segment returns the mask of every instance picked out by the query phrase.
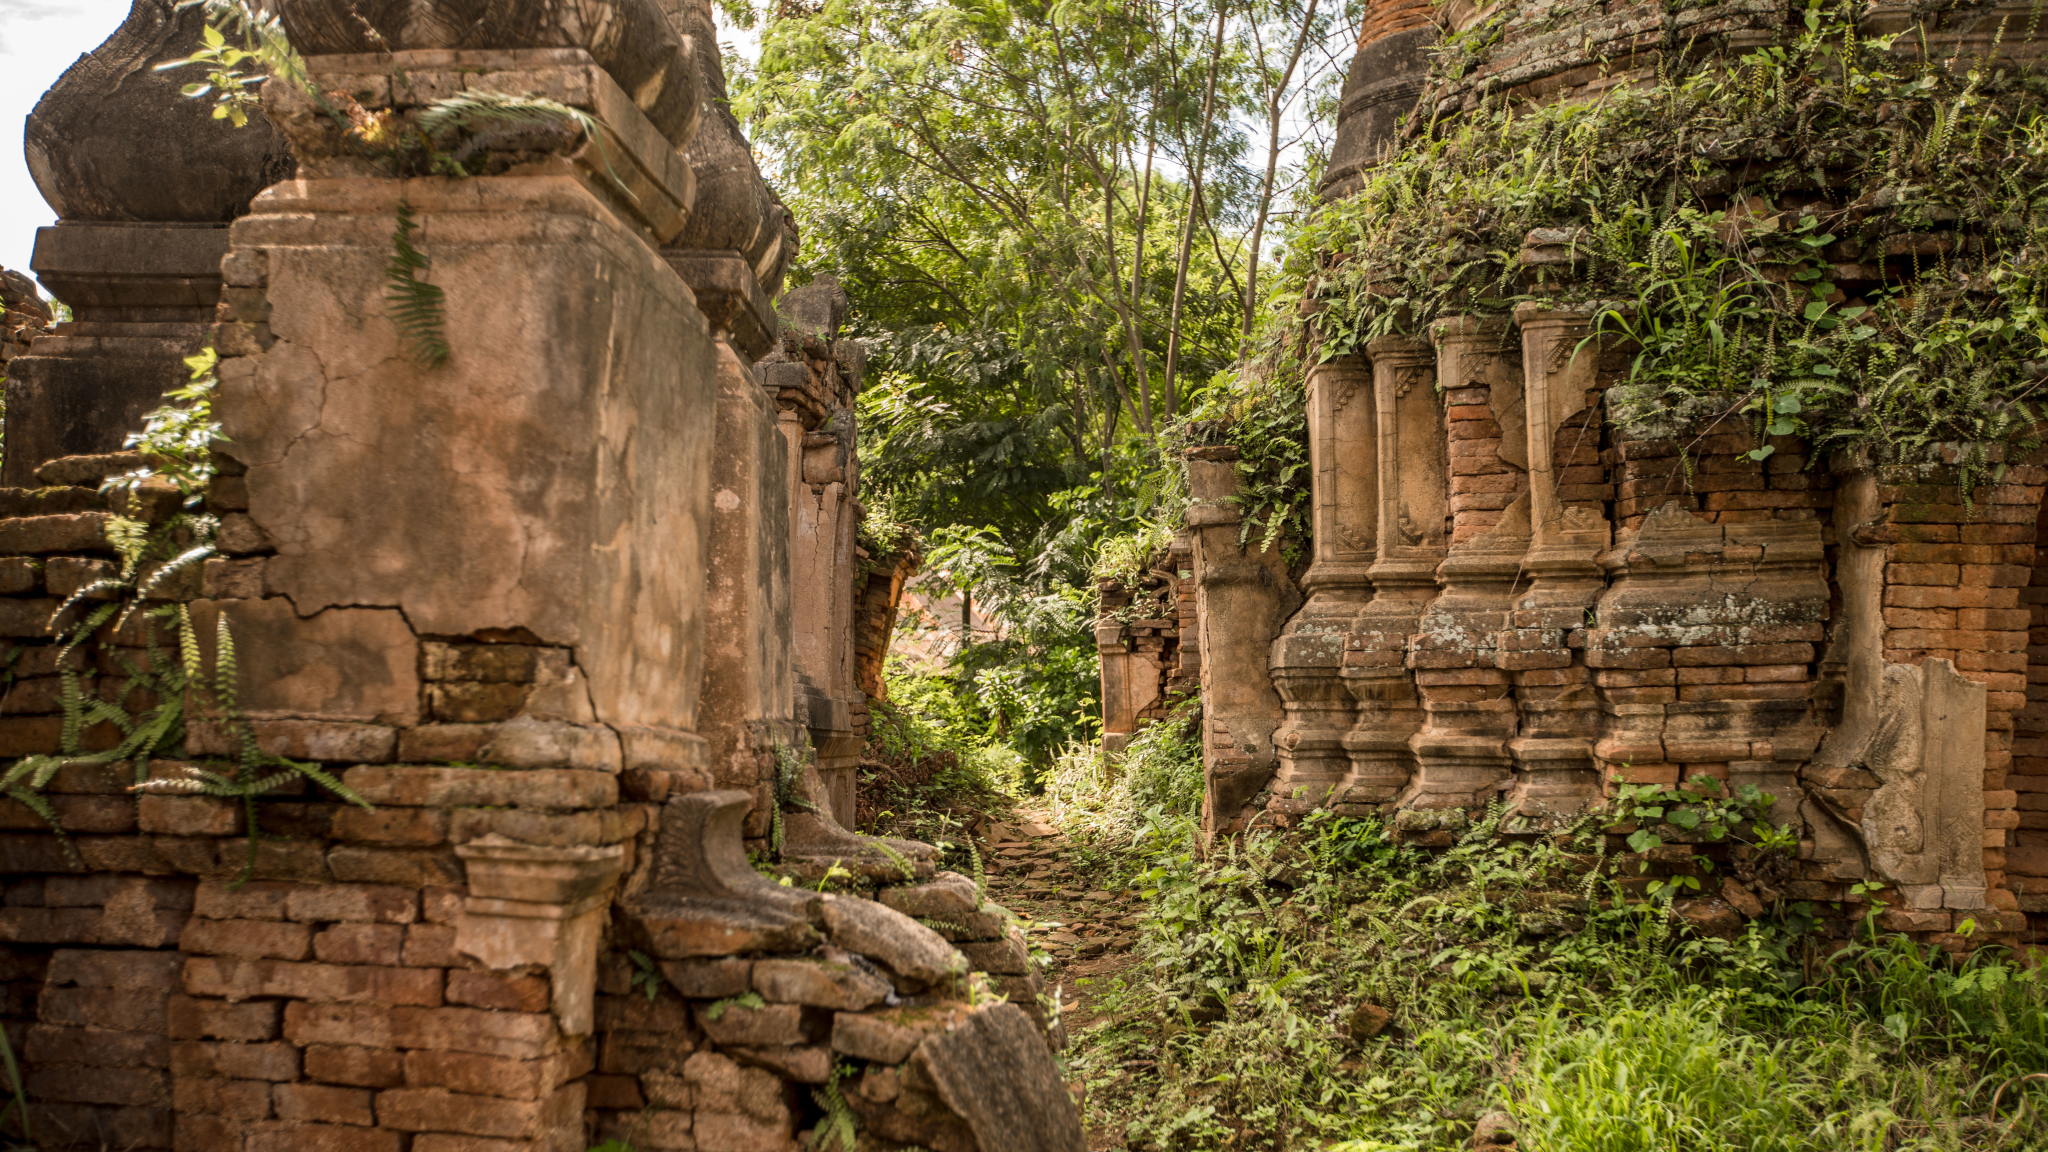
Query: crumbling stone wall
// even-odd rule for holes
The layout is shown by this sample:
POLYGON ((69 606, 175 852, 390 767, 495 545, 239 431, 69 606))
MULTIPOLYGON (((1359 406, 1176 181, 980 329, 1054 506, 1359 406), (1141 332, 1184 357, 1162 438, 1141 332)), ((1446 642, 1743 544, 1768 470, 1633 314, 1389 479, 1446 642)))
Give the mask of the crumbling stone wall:
MULTIPOLYGON (((795 242, 727 113, 695 105, 716 54, 707 8, 617 0, 588 25, 545 6, 475 22, 402 21, 311 0, 283 8, 317 82, 375 114, 409 118, 436 96, 478 89, 563 99, 601 124, 601 148, 579 131, 481 142, 475 178, 399 178, 294 90, 271 84, 265 108, 300 164, 220 229, 217 270, 183 285, 221 357, 213 409, 226 430, 203 501, 218 554, 152 584, 142 607, 73 642, 67 630, 118 590, 117 512, 190 544, 177 490, 153 479, 131 499, 100 484, 150 462, 116 452, 28 461, 12 436, 7 468, 30 479, 0 492, 0 630, 11 653, 0 699, 0 756, 77 758, 0 808, 0 1016, 24 1057, 37 1136, 47 1148, 575 1152, 611 1133, 648 1148, 793 1150, 828 1114, 811 1090, 843 1093, 872 1140, 958 1151, 1082 1147, 1078 1119, 1047 1048, 1060 1035, 1010 919, 924 845, 858 838, 837 823, 800 728, 838 737, 851 727, 799 709, 793 592, 842 606, 819 623, 850 654, 855 470, 850 425, 832 425, 858 385, 858 355, 814 334, 783 339, 772 304, 795 242), (400 206, 439 289, 446 363, 421 357, 383 307, 400 206), (83 702, 180 707, 183 760, 83 761, 120 744, 120 724, 77 711, 83 702), (250 774, 246 744, 325 772, 361 804, 293 773, 254 803, 178 790, 200 769, 250 774), (754 871, 749 842, 801 878, 784 887, 754 871), (198 658, 202 683, 159 700, 179 660, 198 658)), ((146 388, 193 334, 179 328, 138 368, 92 338, 53 345, 39 380, 70 370, 146 388)), ((58 246, 73 282, 122 282, 117 248, 58 246)), ((126 408, 100 408, 84 430, 91 445, 117 444, 135 428, 126 408)), ((178 182, 176 151, 132 157, 153 189, 178 182)), ((10 361, 10 402, 47 416, 21 381, 10 361)))
MULTIPOLYGON (((1542 300, 1582 259, 1568 230, 1535 228, 1522 243, 1525 302, 1510 316, 1445 316, 1418 335, 1383 338, 1313 369, 1307 382, 1313 482, 1311 562, 1297 583, 1245 606, 1204 614, 1204 655, 1272 642, 1266 682, 1285 714, 1266 764, 1227 739, 1207 742, 1213 832, 1318 808, 1390 815, 1401 834, 1423 845, 1449 845, 1471 809, 1505 801, 1518 833, 1558 827, 1626 783, 1672 785, 1705 778, 1774 795, 1773 818, 1799 833, 1797 859, 1773 873, 1742 852, 1677 843, 1655 851, 1638 886, 1703 852, 1723 863, 1687 913, 1704 923, 1760 909, 1757 897, 1843 902, 1856 882, 1877 885, 1886 926, 1962 948, 1958 925, 1971 919, 1980 938, 2013 938, 2048 887, 2028 805, 2040 735, 2035 594, 2043 471, 2033 459, 1878 468, 1856 458, 1816 459, 1797 438, 1771 437, 1766 461, 1746 420, 1695 429, 1683 442, 1626 439, 1605 419, 1605 393, 1628 377, 1634 348, 1594 335, 1593 314, 1542 300), (1270 605, 1295 588, 1304 599, 1274 633, 1270 605)), ((1737 2, 1670 11, 1568 3, 1450 7, 1428 28, 1397 2, 1373 7, 1349 82, 1325 195, 1346 195, 1385 147, 1490 101, 1588 100, 1617 85, 1645 83, 1676 53, 1742 52, 1786 36, 1783 10, 1737 2), (1399 94, 1419 90, 1427 60, 1403 53, 1442 34, 1450 65, 1403 122, 1399 94)), ((1987 5, 1930 15, 1904 52, 2031 61, 2042 49, 2018 9, 1987 5)), ((1888 238, 1881 251, 1831 250, 1833 282, 1848 296, 1914 276, 1913 258, 1960 242, 1939 232, 1888 238)), ((1237 594, 1249 552, 1195 570, 1202 594, 1237 594)), ((1246 718, 1262 703, 1239 661, 1204 680, 1228 684, 1246 718)), ((1784 192, 1794 203, 1844 194, 1826 173, 1784 192)), ((1900 31, 1916 18, 1887 8, 1867 14, 1868 31, 1900 31)))
POLYGON ((1191 539, 1182 534, 1151 558, 1135 589, 1117 580, 1098 581, 1098 617, 1095 630, 1099 658, 1103 717, 1103 747, 1110 752, 1121 751, 1135 733, 1151 723, 1168 718, 1184 699, 1199 691, 1199 646, 1191 539))
MULTIPOLYGON (((860 716, 866 717, 865 701, 887 700, 887 685, 884 675, 889 648, 895 632, 905 587, 921 570, 923 556, 915 541, 898 541, 878 556, 858 544, 855 553, 860 568, 855 589, 854 645, 856 682, 865 699, 860 716)), ((861 728, 860 735, 868 736, 872 726, 861 728)), ((865 725, 870 722, 860 718, 858 722, 865 725)))

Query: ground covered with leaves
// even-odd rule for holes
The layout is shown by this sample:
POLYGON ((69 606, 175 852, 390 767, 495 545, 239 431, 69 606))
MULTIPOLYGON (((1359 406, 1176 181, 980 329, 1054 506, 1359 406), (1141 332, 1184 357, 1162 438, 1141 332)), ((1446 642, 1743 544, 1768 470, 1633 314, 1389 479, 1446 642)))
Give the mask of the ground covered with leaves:
POLYGON ((1072 1039, 1063 1057, 1097 1150, 1333 1149, 1342 1152, 1515 1148, 1536 1152, 2013 1149, 2048 1148, 2048 974, 1997 948, 1964 960, 1868 931, 1848 946, 1813 933, 1813 908, 1781 907, 1728 940, 1692 935, 1662 901, 1626 898, 1605 858, 1596 825, 1573 836, 1505 838, 1496 819, 1476 822, 1452 850, 1428 853, 1401 846, 1375 821, 1322 818, 1197 852, 1187 798, 1199 770, 1186 728, 1163 724, 1114 761, 1077 748, 1052 769, 1039 796, 960 773, 898 790, 878 825, 944 840, 954 865, 981 872, 990 896, 1024 922, 1072 1039))

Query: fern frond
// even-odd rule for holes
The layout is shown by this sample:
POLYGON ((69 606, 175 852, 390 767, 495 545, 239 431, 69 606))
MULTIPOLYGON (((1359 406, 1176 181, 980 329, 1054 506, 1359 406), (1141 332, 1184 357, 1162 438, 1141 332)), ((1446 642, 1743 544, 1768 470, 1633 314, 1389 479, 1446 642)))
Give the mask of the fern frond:
POLYGON ((217 547, 210 542, 191 548, 164 564, 139 586, 139 593, 146 596, 169 577, 217 553, 217 547))
POLYGON ((310 780, 343 801, 373 811, 373 806, 331 774, 315 765, 278 758, 291 767, 294 772, 310 780))
POLYGON ((416 218, 410 204, 401 202, 398 209, 398 224, 393 236, 394 255, 386 268, 386 313, 410 344, 415 358, 426 367, 440 367, 452 353, 445 334, 445 290, 417 277, 430 267, 430 259, 413 244, 416 218))
POLYGON ((237 660, 227 613, 223 611, 217 616, 216 641, 216 664, 212 687, 214 696, 220 710, 232 719, 240 716, 237 660))
POLYGON ((45 822, 56 835, 64 853, 75 867, 82 868, 83 863, 55 811, 43 796, 29 789, 16 787, 7 791, 6 795, 24 806, 45 822))
POLYGON ((149 524, 138 519, 116 515, 107 522, 104 532, 107 539, 121 559, 123 580, 131 578, 147 547, 149 532, 149 524))
POLYGON ((203 668, 202 655, 189 612, 189 606, 181 604, 177 607, 177 625, 179 632, 179 648, 185 675, 189 683, 198 684, 203 682, 203 668))
POLYGON ((60 707, 62 714, 62 726, 60 736, 60 750, 73 753, 78 750, 82 734, 84 709, 78 674, 74 671, 65 669, 60 671, 60 707))

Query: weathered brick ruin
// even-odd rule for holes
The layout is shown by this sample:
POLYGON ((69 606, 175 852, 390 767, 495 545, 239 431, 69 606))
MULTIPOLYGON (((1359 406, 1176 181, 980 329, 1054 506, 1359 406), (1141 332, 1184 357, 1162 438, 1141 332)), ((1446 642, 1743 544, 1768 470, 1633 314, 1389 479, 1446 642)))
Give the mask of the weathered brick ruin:
POLYGON ((30 121, 31 167, 62 222, 39 235, 35 271, 76 317, 45 336, 35 296, 6 278, 8 443, 0 518, 0 628, 9 648, 0 755, 58 758, 0 803, 0 953, 7 1034, 22 1055, 38 1147, 257 1152, 577 1152, 612 1136, 643 1149, 782 1152, 850 1107, 868 1147, 1080 1150, 1079 1118, 1049 1050, 1060 1039, 1017 931, 968 878, 937 870, 933 848, 847 832, 866 712, 855 620, 890 615, 908 567, 859 572, 852 400, 863 366, 831 284, 777 296, 797 239, 728 111, 708 5, 645 0, 496 7, 291 0, 276 6, 322 97, 272 79, 251 127, 233 130, 149 68, 194 50, 202 11, 138 0, 126 25, 61 81, 30 121), (466 176, 398 177, 359 132, 464 93, 550 101, 588 118, 470 137, 466 176), (122 446, 209 340, 217 352, 215 477, 194 509, 160 476, 130 495, 101 483, 151 463, 122 446), (388 317, 395 236, 403 219, 441 297, 439 364, 388 317), (180 548, 202 541, 212 516, 217 555, 179 568, 154 555, 123 587, 122 524, 180 548), (264 782, 261 800, 193 793, 201 771, 247 785, 281 756, 331 774, 361 805, 294 771, 264 782), (146 716, 173 718, 184 737, 134 745, 130 728, 146 716), (781 886, 756 871, 750 852, 814 882, 781 886), (103 603, 145 598, 95 630, 78 628, 103 603), (177 680, 182 643, 201 675, 177 680))
MULTIPOLYGON (((1606 417, 1604 394, 1628 377, 1635 350, 1595 334, 1593 313, 1542 301, 1545 284, 1572 274, 1574 236, 1545 228, 1527 234, 1519 262, 1536 299, 1505 315, 1442 318, 1417 337, 1386 336, 1312 369, 1306 383, 1314 524, 1300 564, 1278 548, 1241 547, 1235 448, 1194 449, 1188 459, 1194 612, 1178 620, 1185 659, 1199 653, 1209 830, 1214 835, 1327 808, 1383 816, 1421 845, 1449 845, 1466 814, 1500 800, 1512 807, 1508 829, 1528 834, 1559 826, 1626 783, 1754 785, 1777 798, 1771 814, 1801 839, 1789 874, 1721 891, 1728 904, 1750 913, 1760 896, 1847 901, 1860 881, 1888 905, 1881 922, 1961 948, 1958 926, 1973 921, 1975 941, 2033 939, 2048 924, 2048 467, 2022 459, 1975 474, 1941 463, 1876 467, 1847 452, 1815 458, 1797 437, 1772 437, 1766 459, 1746 418, 1697 429, 1696 440, 1627 439, 1606 417)), ((1650 83, 1671 53, 1736 52, 1786 41, 1796 21, 1780 4, 1592 5, 1572 1, 1512 5, 1505 25, 1458 78, 1430 88, 1420 109, 1430 47, 1500 9, 1385 2, 1370 7, 1324 189, 1334 199, 1353 192, 1421 120, 1451 118, 1481 105, 1590 100, 1618 86, 1650 83)), ((1987 4, 1919 17, 1881 7, 1865 32, 1917 29, 1891 50, 1971 65, 2027 66, 2042 53, 2028 9, 1987 4)), ((1918 256, 1964 249, 1975 240, 1945 231, 1884 239, 1881 250, 1829 252, 1846 295, 1912 278, 1918 256)), ((1703 921, 1727 915, 1713 892, 1729 874, 1726 847, 1671 844, 1650 863, 1682 870, 1696 851, 1719 861, 1702 899, 1680 905, 1703 921)), ((1105 655, 1104 697, 1122 699, 1132 673, 1105 655)), ((1104 653, 1122 633, 1106 611, 1104 653)))
POLYGON ((1183 701, 1199 692, 1199 646, 1195 625, 1195 593, 1190 545, 1184 536, 1149 558, 1134 587, 1114 579, 1098 582, 1100 615, 1095 629, 1101 668, 1104 747, 1113 752, 1122 750, 1141 727, 1171 717, 1183 701))

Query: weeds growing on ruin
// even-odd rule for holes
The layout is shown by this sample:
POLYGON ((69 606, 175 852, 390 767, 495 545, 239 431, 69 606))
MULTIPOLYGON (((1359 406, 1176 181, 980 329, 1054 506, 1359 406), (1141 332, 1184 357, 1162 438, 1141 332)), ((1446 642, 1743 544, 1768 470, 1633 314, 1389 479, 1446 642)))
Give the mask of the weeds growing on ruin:
MULTIPOLYGON (((2001 446, 2030 447, 2038 402, 2034 364, 2048 351, 2048 245, 2038 188, 2048 173, 2041 116, 2048 79, 1990 58, 1908 59, 1891 51, 1893 37, 1863 37, 1858 6, 1809 3, 1789 45, 1696 64, 1670 54, 1656 83, 1590 100, 1520 108, 1493 101, 1422 133, 1366 178, 1363 192, 1327 210, 1296 247, 1331 262, 1297 268, 1328 357, 1388 332, 1422 333, 1440 315, 1505 313, 1527 299, 1596 310, 1602 330, 1637 350, 1629 380, 1609 393, 1610 418, 1631 436, 1676 436, 1720 416, 1749 415, 1759 436, 1804 434, 1818 447, 1862 447, 1882 462, 1916 462, 1940 444, 1965 444, 1981 464, 2001 446), (1542 227, 1553 251, 1531 255, 1523 238, 1542 227), (1853 296, 1834 282, 1848 268, 1853 296)), ((1487 36, 1475 30, 1451 36, 1424 108, 1450 83, 1464 40, 1487 36)), ((2008 27, 2000 34, 2017 40, 2037 29, 2008 27)))
POLYGON ((1986 948, 1959 966, 1932 947, 1867 934, 1849 947, 1824 944, 1789 903, 1727 940, 1680 929, 1667 896, 1642 903, 1585 869, 1606 816, 1568 837, 1502 840, 1499 811, 1475 823, 1450 851, 1434 855, 1399 846, 1374 822, 1312 815, 1298 831, 1221 844, 1206 862, 1184 847, 1130 858, 1148 902, 1141 959, 1098 998, 1107 1021, 1078 1036, 1070 1067, 1090 1083, 1090 1124, 1121 1136, 1124 1148, 1154 1150, 1332 1148, 1350 1152, 1466 1149, 1481 1117, 1504 1112, 1523 1149, 1548 1152, 1830 1148, 1869 1150, 2029 1147, 2048 1137, 2048 1093, 2024 1077, 2048 1061, 2048 974, 1986 948))

